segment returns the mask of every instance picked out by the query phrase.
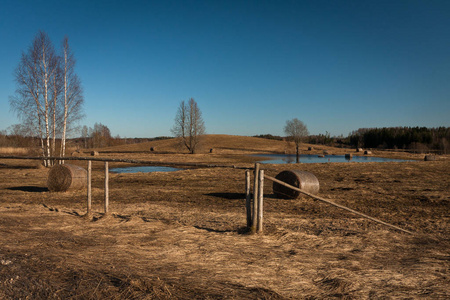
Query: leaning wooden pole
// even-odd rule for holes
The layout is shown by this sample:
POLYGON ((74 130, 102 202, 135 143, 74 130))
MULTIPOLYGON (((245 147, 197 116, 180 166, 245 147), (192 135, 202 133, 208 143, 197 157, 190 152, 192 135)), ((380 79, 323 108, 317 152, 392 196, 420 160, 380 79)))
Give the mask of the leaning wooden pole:
POLYGON ((331 205, 348 211, 360 216, 381 224, 395 229, 409 234, 414 234, 413 232, 406 230, 391 224, 385 222, 362 213, 349 208, 338 204, 331 201, 323 198, 304 191, 298 188, 288 184, 273 177, 265 175, 265 178, 282 185, 297 191, 313 198, 331 205))

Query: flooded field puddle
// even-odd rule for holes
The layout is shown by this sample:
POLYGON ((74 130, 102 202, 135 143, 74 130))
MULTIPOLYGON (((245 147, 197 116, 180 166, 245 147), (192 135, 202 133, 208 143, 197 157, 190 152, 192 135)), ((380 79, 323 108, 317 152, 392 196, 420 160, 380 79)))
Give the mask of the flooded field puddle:
MULTIPOLYGON (((317 163, 340 162, 404 162, 408 160, 385 158, 380 157, 360 156, 354 156, 349 158, 344 155, 325 155, 324 157, 320 157, 317 155, 300 155, 299 162, 302 163, 317 163)), ((266 159, 259 161, 260 163, 269 164, 285 164, 296 163, 296 154, 258 154, 253 156, 264 158, 266 159)))
POLYGON ((182 170, 182 169, 170 167, 154 166, 135 166, 131 167, 114 168, 110 169, 111 174, 112 173, 139 173, 164 172, 171 172, 175 171, 182 170))

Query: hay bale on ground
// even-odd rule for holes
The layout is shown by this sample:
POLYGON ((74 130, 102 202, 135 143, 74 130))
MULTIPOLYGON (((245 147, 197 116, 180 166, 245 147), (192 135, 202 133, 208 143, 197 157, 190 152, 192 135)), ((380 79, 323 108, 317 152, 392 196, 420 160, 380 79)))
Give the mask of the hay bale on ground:
POLYGON ((69 190, 73 190, 80 189, 85 187, 87 183, 87 171, 83 168, 75 165, 67 164, 61 165, 56 165, 51 168, 49 172, 47 181, 48 189, 52 192, 64 192, 69 190))
POLYGON ((92 151, 91 154, 91 156, 98 156, 99 154, 99 152, 97 151, 92 151))
POLYGON ((371 151, 367 150, 365 150, 364 153, 364 155, 370 155, 373 153, 371 151))
MULTIPOLYGON (((295 187, 299 188, 309 193, 314 194, 318 194, 320 188, 318 180, 315 175, 311 173, 306 171, 294 170, 286 170, 288 171, 283 171, 276 176, 275 178, 295 187)), ((291 199, 295 199, 299 197, 301 193, 293 190, 278 183, 274 182, 273 185, 273 191, 276 196, 280 198, 291 199)))
POLYGON ((436 155, 427 155, 424 157, 424 161, 435 161, 436 159, 436 155))
POLYGON ((356 152, 363 152, 363 148, 358 148, 357 147, 356 152))

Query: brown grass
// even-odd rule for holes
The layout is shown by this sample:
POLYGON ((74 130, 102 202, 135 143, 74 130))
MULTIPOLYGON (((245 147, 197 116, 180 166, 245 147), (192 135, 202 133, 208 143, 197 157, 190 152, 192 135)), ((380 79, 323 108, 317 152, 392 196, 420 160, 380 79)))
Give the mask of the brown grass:
MULTIPOLYGON (((244 207, 244 171, 230 168, 184 170, 171 173, 110 174, 110 216, 103 216, 103 164, 94 162, 93 183, 93 217, 84 218, 86 195, 85 190, 50 194, 46 189, 47 169, 36 169, 31 161, 0 160, 0 297, 7 299, 29 298, 38 299, 326 299, 334 298, 355 299, 449 299, 448 281, 450 238, 450 194, 450 161, 442 157, 436 162, 376 163, 349 163, 264 165, 267 175, 274 176, 284 169, 299 169, 313 173, 320 182, 321 196, 416 233, 412 236, 395 231, 372 222, 303 197, 293 200, 275 199, 270 182, 265 184, 265 219, 263 235, 247 235, 243 229, 246 223, 244 207)), ((220 154, 176 154, 176 148, 166 148, 175 154, 152 153, 100 154, 107 157, 129 157, 175 161, 211 161, 252 166, 251 161, 241 155, 243 145, 231 140, 227 148, 240 149, 220 154)), ((269 149, 277 148, 270 142, 269 149)))
POLYGON ((33 151, 29 148, 17 147, 0 147, 0 154, 5 155, 27 155, 31 153, 33 151))

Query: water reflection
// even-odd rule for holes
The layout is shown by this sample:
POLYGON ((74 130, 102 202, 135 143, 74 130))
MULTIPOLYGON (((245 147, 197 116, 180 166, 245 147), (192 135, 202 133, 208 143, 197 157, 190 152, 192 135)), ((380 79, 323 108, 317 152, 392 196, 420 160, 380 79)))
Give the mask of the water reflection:
POLYGON ((115 173, 136 173, 143 172, 141 173, 160 172, 171 172, 181 170, 181 169, 169 167, 155 166, 131 166, 133 167, 114 168, 110 169, 110 172, 115 173))
MULTIPOLYGON (((406 160, 379 157, 359 156, 332 155, 317 155, 306 154, 300 155, 299 162, 302 163, 315 163, 338 162, 401 162, 406 160)), ((254 156, 267 158, 265 160, 261 160, 260 163, 271 164, 290 164, 296 162, 296 154, 258 154, 254 156)))

